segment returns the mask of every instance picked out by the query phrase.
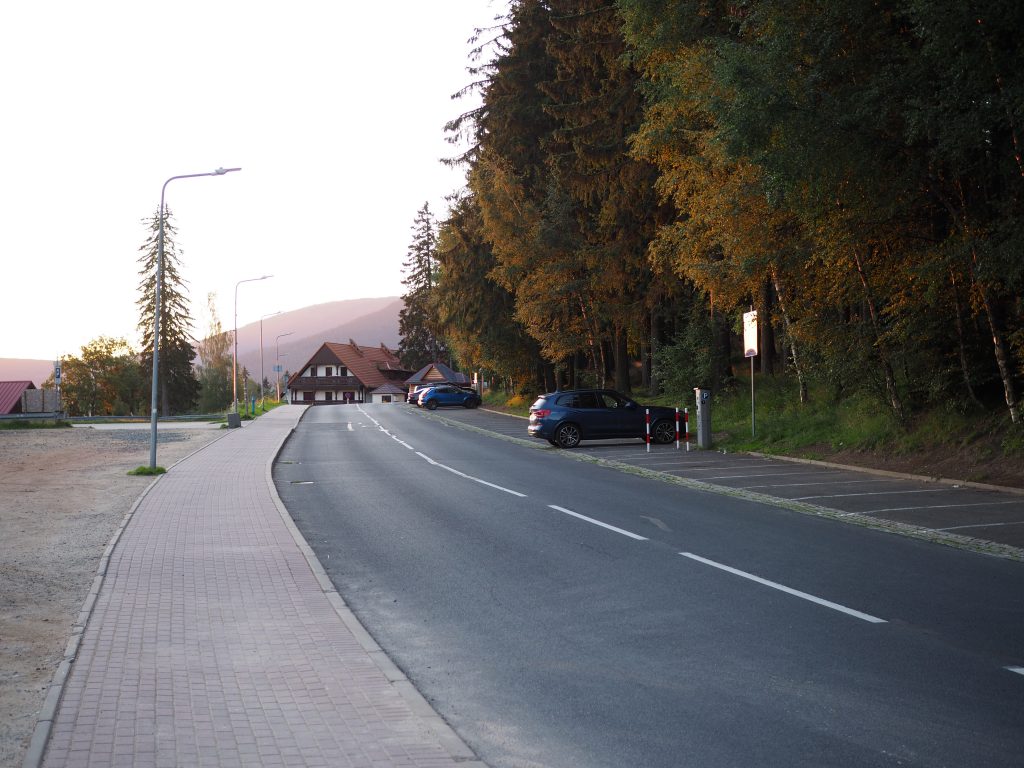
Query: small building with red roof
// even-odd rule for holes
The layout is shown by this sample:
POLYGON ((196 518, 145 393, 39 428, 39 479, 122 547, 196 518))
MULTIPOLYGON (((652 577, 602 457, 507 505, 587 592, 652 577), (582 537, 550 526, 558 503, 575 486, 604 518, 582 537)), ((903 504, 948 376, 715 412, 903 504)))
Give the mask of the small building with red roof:
POLYGON ((37 389, 32 381, 0 381, 0 415, 18 414, 23 412, 22 403, 22 394, 27 390, 37 389))

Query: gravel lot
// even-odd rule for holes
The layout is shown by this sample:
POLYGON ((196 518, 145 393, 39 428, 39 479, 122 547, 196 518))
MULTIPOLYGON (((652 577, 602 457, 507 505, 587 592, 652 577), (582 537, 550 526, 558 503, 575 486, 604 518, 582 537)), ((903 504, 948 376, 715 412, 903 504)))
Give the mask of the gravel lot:
MULTIPOLYGON (((73 625, 89 591, 102 554, 119 523, 153 478, 128 476, 128 470, 149 463, 149 427, 112 429, 86 428, 0 430, 0 766, 20 766, 48 687, 63 654, 73 625)), ((218 428, 160 428, 158 444, 158 463, 166 468, 223 434, 218 428)))

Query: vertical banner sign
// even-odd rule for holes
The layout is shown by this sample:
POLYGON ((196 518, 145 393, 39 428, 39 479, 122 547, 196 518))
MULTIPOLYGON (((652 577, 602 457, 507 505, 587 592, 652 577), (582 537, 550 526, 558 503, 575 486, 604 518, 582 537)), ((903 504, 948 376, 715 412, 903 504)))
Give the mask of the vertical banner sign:
POLYGON ((758 355, 757 311, 751 311, 743 314, 745 358, 752 358, 758 355))
POLYGON ((751 423, 752 437, 755 436, 755 406, 754 383, 754 358, 758 353, 758 342, 757 313, 755 309, 743 314, 745 357, 750 358, 751 392, 751 423))

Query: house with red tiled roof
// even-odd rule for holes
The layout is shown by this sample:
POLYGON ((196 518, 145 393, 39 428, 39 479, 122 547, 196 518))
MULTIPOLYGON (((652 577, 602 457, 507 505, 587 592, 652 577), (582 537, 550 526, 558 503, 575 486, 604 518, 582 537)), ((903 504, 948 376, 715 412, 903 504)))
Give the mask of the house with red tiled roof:
POLYGON ((37 389, 32 381, 2 381, 0 384, 0 415, 5 415, 22 413, 22 395, 26 390, 37 389))
POLYGON ((348 344, 325 342, 317 351, 288 381, 291 404, 321 405, 372 402, 375 398, 370 394, 389 383, 401 388, 411 372, 404 369, 395 353, 382 344, 377 347, 363 346, 350 339, 348 344))

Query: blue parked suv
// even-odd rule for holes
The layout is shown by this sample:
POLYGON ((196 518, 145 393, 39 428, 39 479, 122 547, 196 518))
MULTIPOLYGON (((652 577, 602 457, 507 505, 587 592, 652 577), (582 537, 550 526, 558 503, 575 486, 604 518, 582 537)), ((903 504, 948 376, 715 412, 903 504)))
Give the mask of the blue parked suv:
POLYGON ((674 409, 660 406, 643 406, 616 391, 601 389, 561 391, 540 395, 530 409, 528 432, 531 436, 546 439, 553 445, 563 448, 574 448, 584 439, 644 438, 646 434, 646 410, 650 408, 651 424, 651 438, 653 442, 664 444, 674 441, 676 432, 674 409))
POLYGON ((419 396, 418 406, 433 410, 440 406, 462 406, 468 408, 476 408, 480 403, 480 399, 476 392, 451 385, 438 385, 425 390, 419 396))

